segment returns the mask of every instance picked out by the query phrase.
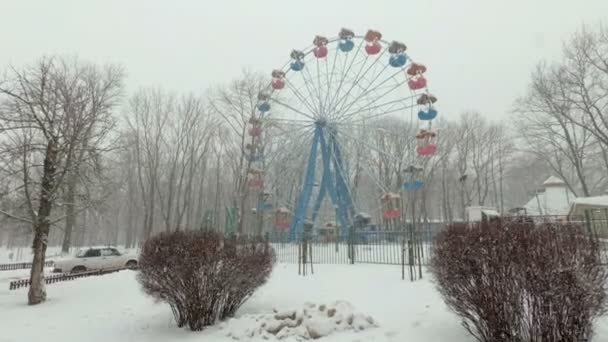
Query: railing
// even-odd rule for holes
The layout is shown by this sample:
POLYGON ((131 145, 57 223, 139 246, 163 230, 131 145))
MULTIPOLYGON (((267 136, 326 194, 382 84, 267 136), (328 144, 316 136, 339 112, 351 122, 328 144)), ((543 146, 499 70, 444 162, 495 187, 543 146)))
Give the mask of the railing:
MULTIPOLYGON (((0 271, 5 271, 23 269, 29 269, 32 267, 32 263, 10 263, 6 264, 0 264, 0 271)), ((52 267, 54 263, 52 262, 54 261, 48 261, 46 262, 45 263, 45 267, 52 267)))
POLYGON ((421 229, 413 232, 407 231, 352 231, 349 236, 340 236, 315 233, 299 237, 294 241, 290 241, 286 234, 269 234, 268 241, 273 248, 278 262, 287 263, 300 263, 304 257, 308 263, 321 264, 352 264, 356 263, 400 265, 414 263, 428 264, 432 248, 432 241, 435 231, 428 229, 421 229))
MULTIPOLYGON (((344 236, 329 234, 323 234, 317 231, 307 235, 302 235, 291 241, 287 233, 270 233, 267 238, 274 250, 278 262, 296 264, 301 262, 303 257, 307 258, 307 263, 322 264, 351 264, 358 263, 400 265, 417 264, 428 265, 433 251, 433 242, 436 234, 448 224, 435 222, 431 224, 423 223, 419 224, 416 230, 411 232, 407 226, 403 230, 391 231, 351 231, 352 236, 344 236)), ((608 264, 608 220, 594 218, 588 221, 583 217, 551 216, 507 216, 502 219, 519 220, 525 220, 536 224, 551 223, 570 224, 579 225, 594 238, 598 238, 600 243, 602 264, 608 264)))
MULTIPOLYGON (((123 270, 128 269, 127 267, 114 267, 116 268, 111 268, 89 271, 74 273, 64 273, 51 275, 44 278, 45 284, 51 284, 59 282, 67 281, 86 277, 103 275, 116 272, 123 270)), ((20 288, 27 287, 31 285, 30 279, 21 279, 19 280, 11 281, 9 285, 9 290, 15 290, 20 288)))

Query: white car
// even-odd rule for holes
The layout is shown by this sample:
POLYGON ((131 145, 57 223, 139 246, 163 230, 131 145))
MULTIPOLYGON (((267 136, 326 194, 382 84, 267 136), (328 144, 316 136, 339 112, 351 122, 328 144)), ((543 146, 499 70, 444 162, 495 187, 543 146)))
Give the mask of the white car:
POLYGON ((111 268, 124 267, 130 268, 132 269, 137 267, 137 256, 133 255, 125 254, 120 253, 116 248, 106 247, 102 247, 100 248, 91 248, 81 251, 73 258, 59 260, 55 261, 53 272, 61 273, 76 272, 82 272, 90 270, 107 269, 111 268))

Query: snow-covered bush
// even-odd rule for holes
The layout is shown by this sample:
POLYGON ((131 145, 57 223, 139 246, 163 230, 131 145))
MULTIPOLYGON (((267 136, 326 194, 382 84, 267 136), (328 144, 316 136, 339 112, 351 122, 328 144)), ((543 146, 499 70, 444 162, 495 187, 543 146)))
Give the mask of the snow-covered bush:
POLYGON ((432 268, 439 290, 448 306, 462 318, 463 326, 478 340, 483 342, 572 341, 591 340, 594 319, 605 311, 607 271, 600 261, 600 241, 587 234, 582 226, 567 224, 546 224, 536 225, 531 222, 498 220, 490 223, 468 225, 464 224, 451 225, 437 236, 432 263, 432 268))
POLYGON ((267 244, 260 240, 226 239, 220 234, 211 232, 189 231, 178 231, 170 233, 162 233, 151 238, 145 242, 140 255, 138 280, 146 293, 169 304, 179 327, 188 325, 191 330, 200 330, 234 314, 237 309, 249 298, 258 287, 265 283, 271 273, 274 262, 274 252, 267 244))

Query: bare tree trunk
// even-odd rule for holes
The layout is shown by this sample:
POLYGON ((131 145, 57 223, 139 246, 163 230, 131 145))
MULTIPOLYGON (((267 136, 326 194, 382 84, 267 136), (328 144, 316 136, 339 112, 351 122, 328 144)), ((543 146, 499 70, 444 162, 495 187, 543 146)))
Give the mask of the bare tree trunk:
POLYGON ((494 200, 494 205, 499 211, 502 215, 502 210, 500 209, 499 202, 498 186, 497 185, 495 169, 495 155, 493 150, 492 148, 492 152, 490 164, 491 168, 490 173, 492 184, 492 189, 494 200))
POLYGON ((441 196, 442 214, 442 219, 447 222, 449 221, 448 216, 448 201, 449 201, 447 192, 446 175, 445 176, 446 171, 446 167, 445 163, 442 163, 442 177, 441 182, 442 192, 441 196))
POLYGON ((82 223, 80 231, 79 244, 78 242, 79 247, 82 247, 86 245, 87 232, 87 228, 89 220, 89 212, 90 211, 86 210, 82 212, 82 223))
POLYGON ((112 232, 112 236, 111 243, 112 246, 118 246, 119 237, 120 217, 121 209, 120 205, 116 207, 116 211, 115 218, 114 222, 109 222, 114 226, 110 228, 112 232))
POLYGON ((504 193, 503 189, 504 179, 504 170, 503 161, 504 151, 501 143, 501 148, 499 154, 498 163, 499 169, 499 181, 500 203, 500 212, 504 214, 504 193))
POLYGON ((134 217, 135 219, 135 214, 133 208, 134 205, 130 199, 128 199, 127 225, 125 233, 125 248, 131 248, 134 246, 133 235, 133 230, 135 226, 134 217))
POLYGON ((71 246, 72 233, 75 222, 75 204, 76 182, 74 175, 70 175, 70 179, 67 185, 67 193, 65 199, 65 211, 66 219, 64 229, 64 233, 62 245, 62 254, 68 254, 71 246))
POLYGON ((214 214, 216 221, 216 225, 218 225, 217 229, 219 230, 219 218, 221 214, 220 213, 220 205, 221 183, 221 177, 220 179, 221 171, 220 160, 221 153, 221 149, 218 153, 217 157, 216 174, 215 194, 214 207, 214 214))
POLYGON ((34 225, 34 235, 33 248, 34 256, 30 276, 30 286, 28 294, 28 304, 33 305, 38 304, 46 300, 46 294, 44 276, 45 255, 47 247, 50 224, 49 217, 51 213, 53 200, 50 197, 53 193, 55 185, 55 178, 57 158, 57 148, 55 140, 50 140, 47 145, 43 169, 43 173, 41 185, 41 194, 39 204, 37 219, 34 225))
POLYGON ((137 225, 137 217, 139 214, 139 210, 137 210, 136 202, 137 198, 136 192, 137 190, 137 186, 133 177, 133 167, 131 160, 128 166, 127 183, 127 193, 126 197, 127 205, 127 225, 125 235, 125 247, 130 248, 134 247, 135 233, 135 228, 137 225))
POLYGON ((154 181, 151 186, 150 196, 151 196, 147 214, 146 225, 144 228, 144 240, 148 239, 151 235, 153 229, 154 221, 155 198, 155 186, 154 181))
POLYGON ((237 208, 238 216, 238 225, 237 230, 239 234, 245 233, 244 232, 244 223, 246 211, 245 207, 247 202, 248 195, 246 192, 240 195, 240 202, 238 205, 238 210, 237 208))

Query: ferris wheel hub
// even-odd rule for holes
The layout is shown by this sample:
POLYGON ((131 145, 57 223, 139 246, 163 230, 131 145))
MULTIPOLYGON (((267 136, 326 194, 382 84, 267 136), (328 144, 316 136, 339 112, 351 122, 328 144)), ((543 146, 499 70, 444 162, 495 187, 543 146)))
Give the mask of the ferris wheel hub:
POLYGON ((326 118, 320 118, 316 120, 315 123, 316 126, 325 127, 328 123, 326 118))

